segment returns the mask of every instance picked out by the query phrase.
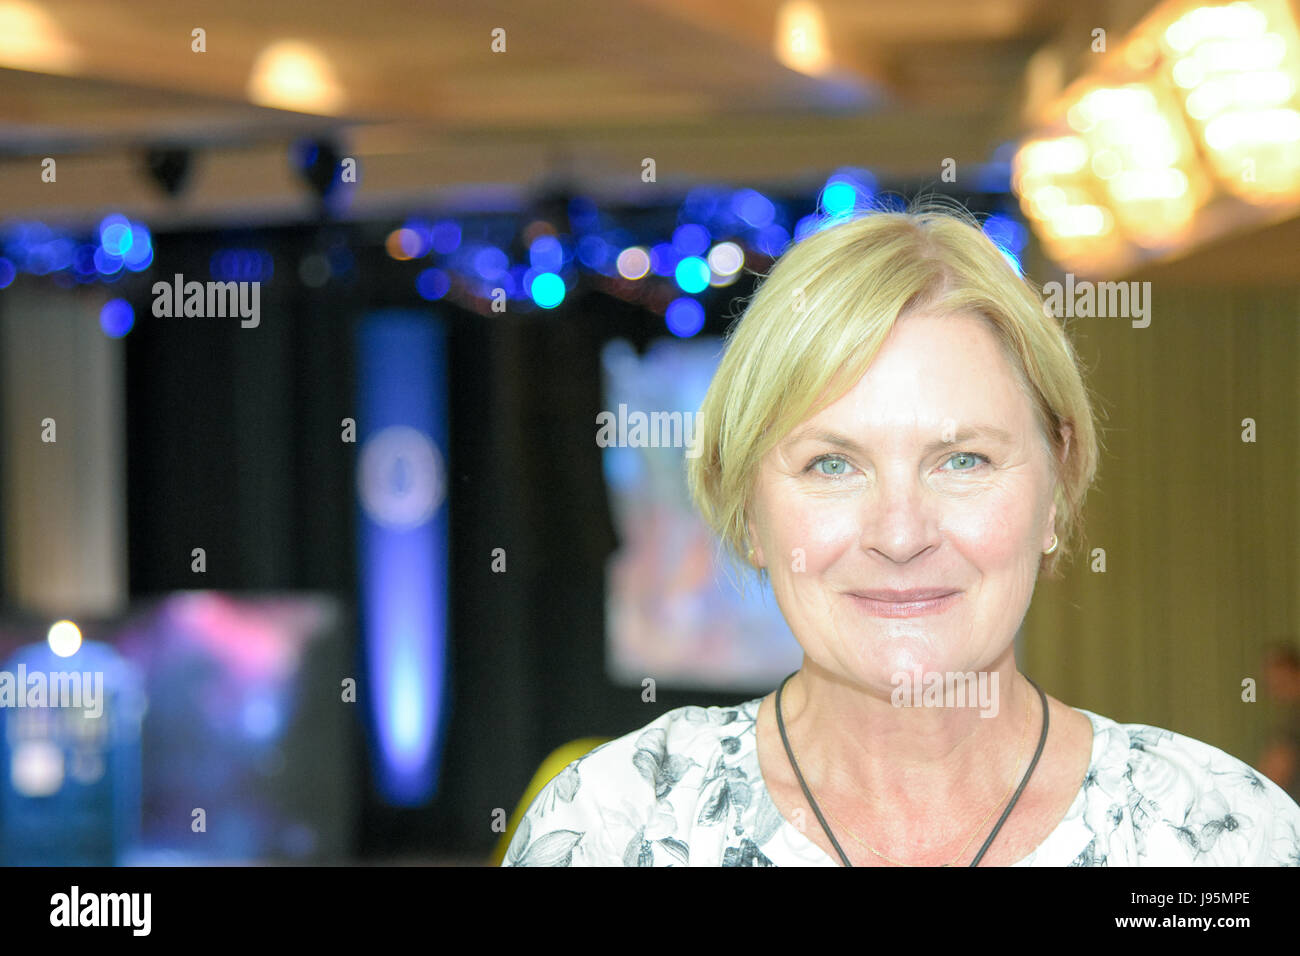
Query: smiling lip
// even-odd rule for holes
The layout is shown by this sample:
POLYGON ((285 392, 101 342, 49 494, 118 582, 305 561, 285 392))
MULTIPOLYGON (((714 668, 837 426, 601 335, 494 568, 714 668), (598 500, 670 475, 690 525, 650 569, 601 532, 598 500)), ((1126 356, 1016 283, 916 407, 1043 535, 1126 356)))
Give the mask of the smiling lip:
POLYGON ((939 588, 904 590, 874 590, 848 593, 857 605, 874 616, 895 618, 910 617, 939 613, 948 609, 960 596, 961 592, 939 588))

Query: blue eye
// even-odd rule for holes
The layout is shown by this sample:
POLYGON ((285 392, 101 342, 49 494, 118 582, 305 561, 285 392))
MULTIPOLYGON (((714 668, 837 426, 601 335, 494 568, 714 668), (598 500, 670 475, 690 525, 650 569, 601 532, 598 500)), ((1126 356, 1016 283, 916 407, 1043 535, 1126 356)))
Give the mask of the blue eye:
MULTIPOLYGON (((832 455, 823 455, 813 460, 808 466, 807 470, 812 470, 822 463, 828 463, 848 466, 847 461, 841 457, 832 455)), ((847 472, 841 471, 834 473, 823 472, 818 472, 828 477, 841 477, 847 472)))
MULTIPOLYGON (((980 464, 989 464, 990 460, 985 456, 978 453, 966 452, 961 452, 953 455, 947 460, 946 465, 957 462, 965 466, 944 469, 958 472, 975 470, 980 464)), ((848 462, 843 458, 837 455, 821 455, 810 462, 805 471, 812 471, 825 462, 844 467, 836 472, 817 471, 825 477, 838 478, 847 475, 848 462)))
POLYGON ((945 464, 947 464, 957 461, 964 461, 969 462, 969 467, 949 469, 956 471, 965 471, 972 470, 980 463, 988 463, 990 459, 977 453, 962 452, 952 455, 945 464))

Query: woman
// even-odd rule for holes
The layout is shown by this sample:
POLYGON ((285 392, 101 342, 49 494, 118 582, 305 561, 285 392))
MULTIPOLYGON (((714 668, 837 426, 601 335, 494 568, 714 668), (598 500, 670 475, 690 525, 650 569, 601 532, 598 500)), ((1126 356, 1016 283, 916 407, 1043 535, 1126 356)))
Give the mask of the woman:
POLYGON ((1053 575, 1074 539, 1098 455, 1091 405, 1070 343, 1061 326, 970 217, 924 208, 916 213, 874 213, 812 234, 787 251, 762 284, 735 330, 701 409, 703 453, 688 462, 692 498, 728 549, 768 575, 779 606, 804 652, 803 666, 770 695, 732 707, 681 707, 569 764, 533 801, 511 843, 505 865, 1300 865, 1300 806, 1246 764, 1203 742, 1145 725, 1122 725, 1049 697, 1017 670, 1013 644, 1041 570, 1053 575))

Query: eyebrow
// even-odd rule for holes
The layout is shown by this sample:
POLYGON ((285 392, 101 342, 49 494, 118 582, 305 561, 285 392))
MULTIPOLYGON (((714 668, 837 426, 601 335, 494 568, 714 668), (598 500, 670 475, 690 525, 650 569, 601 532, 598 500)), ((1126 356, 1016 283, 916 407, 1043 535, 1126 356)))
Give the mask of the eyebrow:
MULTIPOLYGON (((925 447, 926 452, 937 450, 980 439, 984 439, 1007 444, 1014 444, 1014 438, 1009 431, 991 425, 975 424, 959 428, 955 433, 951 442, 938 438, 927 443, 925 447)), ((806 428, 792 434, 785 444, 790 446, 807 441, 814 441, 832 445, 860 454, 865 450, 857 443, 851 439, 838 433, 814 428, 806 428)))

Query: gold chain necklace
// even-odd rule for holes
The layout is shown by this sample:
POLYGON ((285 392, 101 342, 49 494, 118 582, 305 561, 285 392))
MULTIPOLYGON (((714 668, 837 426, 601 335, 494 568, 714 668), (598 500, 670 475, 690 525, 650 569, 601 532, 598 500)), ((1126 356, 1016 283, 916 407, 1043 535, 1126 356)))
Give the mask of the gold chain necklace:
MULTIPOLYGON (((1026 706, 1024 723, 1017 762, 1007 792, 991 808, 975 829, 951 862, 938 865, 942 867, 951 867, 964 854, 967 848, 995 810, 1005 802, 1015 784, 1024 753, 1024 743, 1029 723, 1029 695, 1026 690, 1026 706)), ((922 866, 926 864, 910 864, 895 860, 881 853, 861 839, 826 806, 827 811, 838 824, 857 842, 878 857, 898 866, 911 867, 922 866)))

